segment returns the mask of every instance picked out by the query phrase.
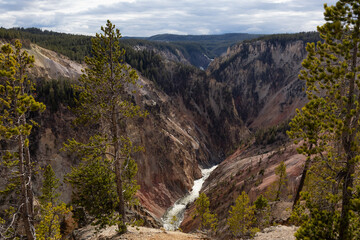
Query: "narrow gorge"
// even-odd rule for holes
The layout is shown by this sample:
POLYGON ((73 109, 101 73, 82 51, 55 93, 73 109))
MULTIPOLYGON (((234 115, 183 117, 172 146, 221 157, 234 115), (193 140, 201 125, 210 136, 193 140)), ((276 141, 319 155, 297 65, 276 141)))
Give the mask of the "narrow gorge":
MULTIPOLYGON (((274 168, 282 159, 289 165, 290 183, 295 185, 303 159, 296 153, 295 146, 290 145, 286 134, 288 120, 294 115, 295 109, 302 106, 307 100, 303 92, 304 83, 298 79, 298 73, 301 68, 301 61, 306 56, 305 43, 317 40, 318 36, 312 32, 296 35, 276 35, 240 42, 228 48, 226 53, 212 61, 205 71, 188 64, 192 61, 174 55, 174 51, 155 45, 137 44, 127 46, 131 54, 141 60, 141 67, 137 66, 140 61, 133 63, 139 75, 139 84, 143 87, 135 92, 130 88, 126 94, 143 110, 148 111, 149 115, 145 118, 132 119, 126 122, 125 131, 135 146, 143 146, 146 150, 133 154, 138 166, 137 182, 141 186, 136 195, 146 214, 144 224, 172 230, 180 228, 186 232, 194 231, 199 225, 198 219, 193 219, 191 215, 194 210, 194 201, 198 196, 200 191, 206 193, 212 202, 210 207, 220 218, 225 219, 231 205, 242 190, 248 191, 252 201, 275 180, 274 168)), ((31 43, 28 50, 35 58, 35 66, 29 74, 38 82, 37 97, 47 105, 47 110, 41 115, 34 116, 41 126, 34 128, 30 149, 40 168, 50 163, 60 181, 61 200, 71 204, 72 190, 64 178, 81 160, 60 150, 67 138, 75 135, 83 139, 91 130, 73 126, 74 115, 68 109, 70 102, 67 98, 72 90, 71 83, 76 82, 84 65, 73 61, 62 55, 31 43)), ((35 178, 35 193, 39 194, 42 180, 40 176, 35 178)), ((219 231, 224 231, 226 222, 222 219, 219 223, 219 231)))
POLYGON ((163 223, 163 227, 167 230, 177 230, 181 224, 184 218, 185 211, 189 204, 193 203, 199 196, 199 194, 202 188, 203 184, 213 171, 216 169, 217 165, 207 169, 201 169, 202 176, 201 178, 194 181, 194 184, 190 192, 176 201, 173 206, 172 206, 168 209, 167 210, 164 215, 161 219, 163 223))

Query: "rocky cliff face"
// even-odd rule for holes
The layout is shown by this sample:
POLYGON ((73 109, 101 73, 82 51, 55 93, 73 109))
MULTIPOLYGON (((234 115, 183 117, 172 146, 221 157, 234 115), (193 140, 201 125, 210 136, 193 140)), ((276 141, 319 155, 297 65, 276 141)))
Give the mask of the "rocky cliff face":
MULTIPOLYGON (((249 133, 236 112, 233 99, 224 97, 226 93, 226 86, 213 80, 209 80, 205 75, 197 70, 193 70, 183 76, 182 81, 178 86, 176 91, 167 94, 161 91, 151 82, 144 77, 140 77, 140 83, 143 87, 134 97, 137 104, 150 113, 147 118, 129 122, 127 132, 133 142, 144 146, 146 150, 136 157, 139 167, 138 179, 141 185, 141 189, 138 194, 142 204, 158 217, 162 216, 167 208, 186 193, 191 190, 194 180, 201 177, 199 165, 204 167, 219 163, 223 158, 226 147, 234 145, 249 133)), ((172 67, 178 66, 169 64, 167 69, 172 72, 172 67)))
MULTIPOLYGON (((303 85, 297 78, 305 53, 303 41, 278 42, 262 40, 242 43, 230 49, 224 57, 214 60, 206 72, 194 68, 182 66, 168 56, 165 67, 169 77, 164 81, 157 79, 156 84, 141 76, 139 81, 144 87, 132 96, 135 102, 150 113, 147 118, 135 119, 127 123, 127 133, 133 142, 145 147, 146 151, 135 156, 139 167, 138 180, 141 186, 138 196, 144 206, 159 219, 172 203, 191 189, 194 180, 200 177, 199 165, 208 166, 220 162, 242 142, 251 138, 251 131, 246 127, 255 128, 272 126, 282 122, 293 114, 296 107, 300 107, 305 101, 305 96, 302 91, 303 85)), ((211 196, 212 209, 220 215, 227 214, 228 209, 239 192, 246 189, 253 198, 264 191, 275 178, 274 167, 283 159, 290 167, 291 183, 296 181, 302 160, 291 147, 260 155, 257 150, 236 152, 223 162, 207 181, 205 191, 211 196)), ((71 127, 72 115, 63 105, 56 112, 46 111, 39 119, 41 126, 33 136, 34 142, 32 149, 37 160, 42 166, 48 163, 52 164, 58 177, 62 179, 78 161, 59 150, 66 139, 75 135, 83 137, 90 131, 71 127)), ((64 57, 33 45, 30 51, 37 58, 32 74, 38 78, 52 78, 65 77, 75 79, 81 74, 82 65, 72 62, 64 57)), ((64 183, 61 187, 64 200, 70 201, 71 189, 64 183)), ((192 219, 187 218, 182 229, 189 230, 193 229, 192 219)))
POLYGON ((51 79, 65 78, 72 79, 77 79, 82 73, 81 71, 84 67, 84 65, 78 63, 70 60, 68 58, 61 55, 55 52, 46 49, 34 44, 31 44, 31 49, 27 50, 30 54, 34 56, 36 61, 35 60, 34 68, 31 69, 30 72, 33 76, 40 78, 51 79))
POLYGON ((168 61, 182 63, 180 64, 192 65, 198 68, 202 69, 206 69, 209 65, 212 60, 205 54, 206 50, 199 45, 195 44, 196 45, 188 44, 187 49, 186 48, 186 42, 183 47, 182 44, 178 45, 175 44, 169 45, 163 42, 163 46, 155 44, 151 42, 143 42, 140 44, 138 44, 132 47, 138 51, 152 51, 160 56, 164 59, 168 61))
MULTIPOLYGON (((217 145, 221 139, 217 139, 214 131, 222 132, 222 145, 234 145, 247 130, 236 113, 232 98, 223 99, 226 91, 225 84, 219 83, 213 80, 208 81, 204 74, 200 74, 196 71, 183 77, 184 89, 192 91, 185 97, 178 92, 168 95, 162 91, 152 82, 145 78, 140 76, 139 82, 143 87, 132 97, 141 108, 149 111, 149 115, 146 119, 141 118, 132 120, 127 123, 127 133, 134 143, 145 147, 145 152, 135 155, 139 167, 138 181, 141 186, 138 196, 143 205, 159 219, 165 211, 173 202, 191 189, 194 180, 201 177, 199 166, 209 166, 222 160, 223 154, 222 148, 217 145), (226 140, 226 136, 232 136, 230 141, 226 140)), ((33 132, 31 149, 40 167, 50 163, 61 180, 62 199, 68 203, 71 199, 71 187, 62 181, 64 177, 79 161, 61 150, 65 140, 75 136, 85 139, 92 130, 72 127, 71 121, 75 118, 66 107, 61 104, 55 112, 48 108, 42 115, 37 117, 40 127, 33 132)), ((35 66, 31 71, 32 77, 41 78, 43 82, 50 79, 63 78, 76 79, 81 73, 82 65, 73 62, 57 53, 32 45, 29 53, 35 56, 35 66)), ((177 64, 169 64, 170 68, 175 68, 177 64)), ((39 187, 41 181, 37 181, 39 187)))
MULTIPOLYGON (((257 129, 271 127, 283 122, 295 114, 295 109, 301 107, 306 101, 306 96, 303 91, 304 83, 297 78, 301 67, 302 60, 306 55, 305 47, 306 42, 300 40, 282 41, 271 41, 259 40, 240 44, 228 50, 227 55, 212 62, 207 71, 217 82, 226 83, 231 90, 232 96, 237 113, 249 128, 257 129)), ((205 183, 202 190, 209 196, 211 204, 210 209, 218 215, 220 232, 226 230, 226 219, 231 206, 239 194, 244 190, 249 196, 253 202, 258 195, 265 193, 276 180, 275 168, 283 160, 287 167, 289 195, 293 194, 298 183, 304 161, 304 156, 298 154, 295 146, 288 143, 276 144, 268 146, 257 146, 250 139, 247 144, 243 144, 239 149, 220 164, 209 177, 205 183)), ((184 231, 190 231, 196 229, 199 222, 191 217, 191 212, 195 210, 192 204, 187 212, 185 219, 181 226, 184 231)))
POLYGON ((305 94, 302 90, 305 84, 298 79, 302 61, 306 55, 305 47, 306 43, 300 40, 297 41, 293 40, 287 42, 259 40, 255 41, 241 43, 229 49, 226 56, 214 60, 211 64, 208 69, 209 74, 215 78, 218 82, 226 82, 231 89, 237 111, 243 120, 249 127, 254 128, 276 125, 287 119, 293 114, 295 109, 303 105, 305 101, 305 94))

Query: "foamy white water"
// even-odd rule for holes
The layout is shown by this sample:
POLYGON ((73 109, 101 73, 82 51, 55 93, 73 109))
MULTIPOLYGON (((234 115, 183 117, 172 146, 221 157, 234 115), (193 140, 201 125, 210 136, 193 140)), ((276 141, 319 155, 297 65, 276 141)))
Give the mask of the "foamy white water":
POLYGON ((173 206, 168 209, 162 218, 163 223, 163 227, 167 230, 174 230, 178 229, 180 225, 184 218, 185 208, 186 210, 187 204, 188 205, 193 202, 199 197, 199 193, 205 180, 208 178, 211 173, 217 166, 217 165, 207 169, 201 169, 202 176, 203 177, 199 179, 194 181, 194 184, 192 189, 190 193, 186 194, 185 196, 179 199, 175 202, 173 206))

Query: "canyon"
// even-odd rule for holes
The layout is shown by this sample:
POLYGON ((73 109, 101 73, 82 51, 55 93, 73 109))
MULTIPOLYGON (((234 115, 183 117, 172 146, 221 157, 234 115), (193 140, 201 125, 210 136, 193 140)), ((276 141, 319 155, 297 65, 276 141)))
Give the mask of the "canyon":
MULTIPOLYGON (((270 37, 244 41, 228 48, 227 52, 212 61, 205 71, 190 65, 182 59, 176 58, 168 52, 143 46, 132 46, 135 51, 153 51, 160 56, 161 62, 167 77, 151 80, 139 72, 139 84, 144 86, 135 93, 130 88, 128 93, 137 105, 149 112, 148 117, 129 120, 126 124, 126 133, 135 145, 142 145, 146 151, 134 154, 138 167, 137 180, 140 186, 137 196, 149 215, 157 222, 176 201, 191 191, 194 181, 202 177, 201 168, 207 168, 219 164, 205 182, 202 189, 210 198, 212 211, 218 214, 219 218, 225 219, 230 206, 241 191, 248 192, 252 200, 265 191, 275 180, 274 168, 282 161, 286 162, 290 186, 295 187, 304 160, 297 152, 280 127, 275 134, 281 134, 272 140, 256 141, 256 133, 260 131, 266 132, 271 129, 287 122, 295 113, 295 109, 301 107, 306 101, 303 82, 298 79, 302 60, 306 55, 305 47, 307 42, 317 40, 317 34, 304 38, 275 35, 270 37)), ((41 168, 50 163, 60 181, 61 199, 67 203, 71 202, 71 188, 64 180, 64 176, 79 163, 78 159, 61 150, 66 139, 76 136, 81 139, 88 135, 90 130, 72 126, 73 115, 61 100, 56 110, 49 108, 41 115, 34 117, 40 123, 31 137, 32 143, 30 147, 35 160, 41 168)), ((31 77, 39 82, 62 78, 74 82, 81 74, 82 64, 71 60, 64 56, 31 43, 28 52, 35 56, 35 64, 30 73, 31 77)), ((191 205, 186 210, 184 221, 180 227, 187 232, 197 229, 198 220, 190 217, 195 206, 191 205)), ((36 176, 36 192, 38 194, 42 177, 36 176)), ((223 219, 219 225, 224 228, 225 223, 223 219)))

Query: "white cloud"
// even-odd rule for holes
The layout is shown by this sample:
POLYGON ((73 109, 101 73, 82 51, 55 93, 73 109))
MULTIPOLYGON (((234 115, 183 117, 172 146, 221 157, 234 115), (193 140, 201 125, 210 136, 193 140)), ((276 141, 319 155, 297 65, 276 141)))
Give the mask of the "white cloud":
MULTIPOLYGON (((122 31, 123 35, 132 36, 148 36, 163 33, 192 34, 216 34, 230 32, 248 32, 269 33, 288 32, 309 31, 316 30, 316 26, 323 24, 323 5, 325 1, 303 0, 211 0, 204 1, 196 0, 113 0, 102 1, 94 0, 0 0, 0 25, 4 27, 37 27, 54 31, 76 33, 93 35, 100 30, 100 26, 105 24, 106 20, 110 19, 122 31)), ((337 0, 327 0, 327 4, 334 4, 337 0)))
POLYGON ((268 3, 286 3, 294 1, 292 0, 263 0, 263 2, 268 3))

